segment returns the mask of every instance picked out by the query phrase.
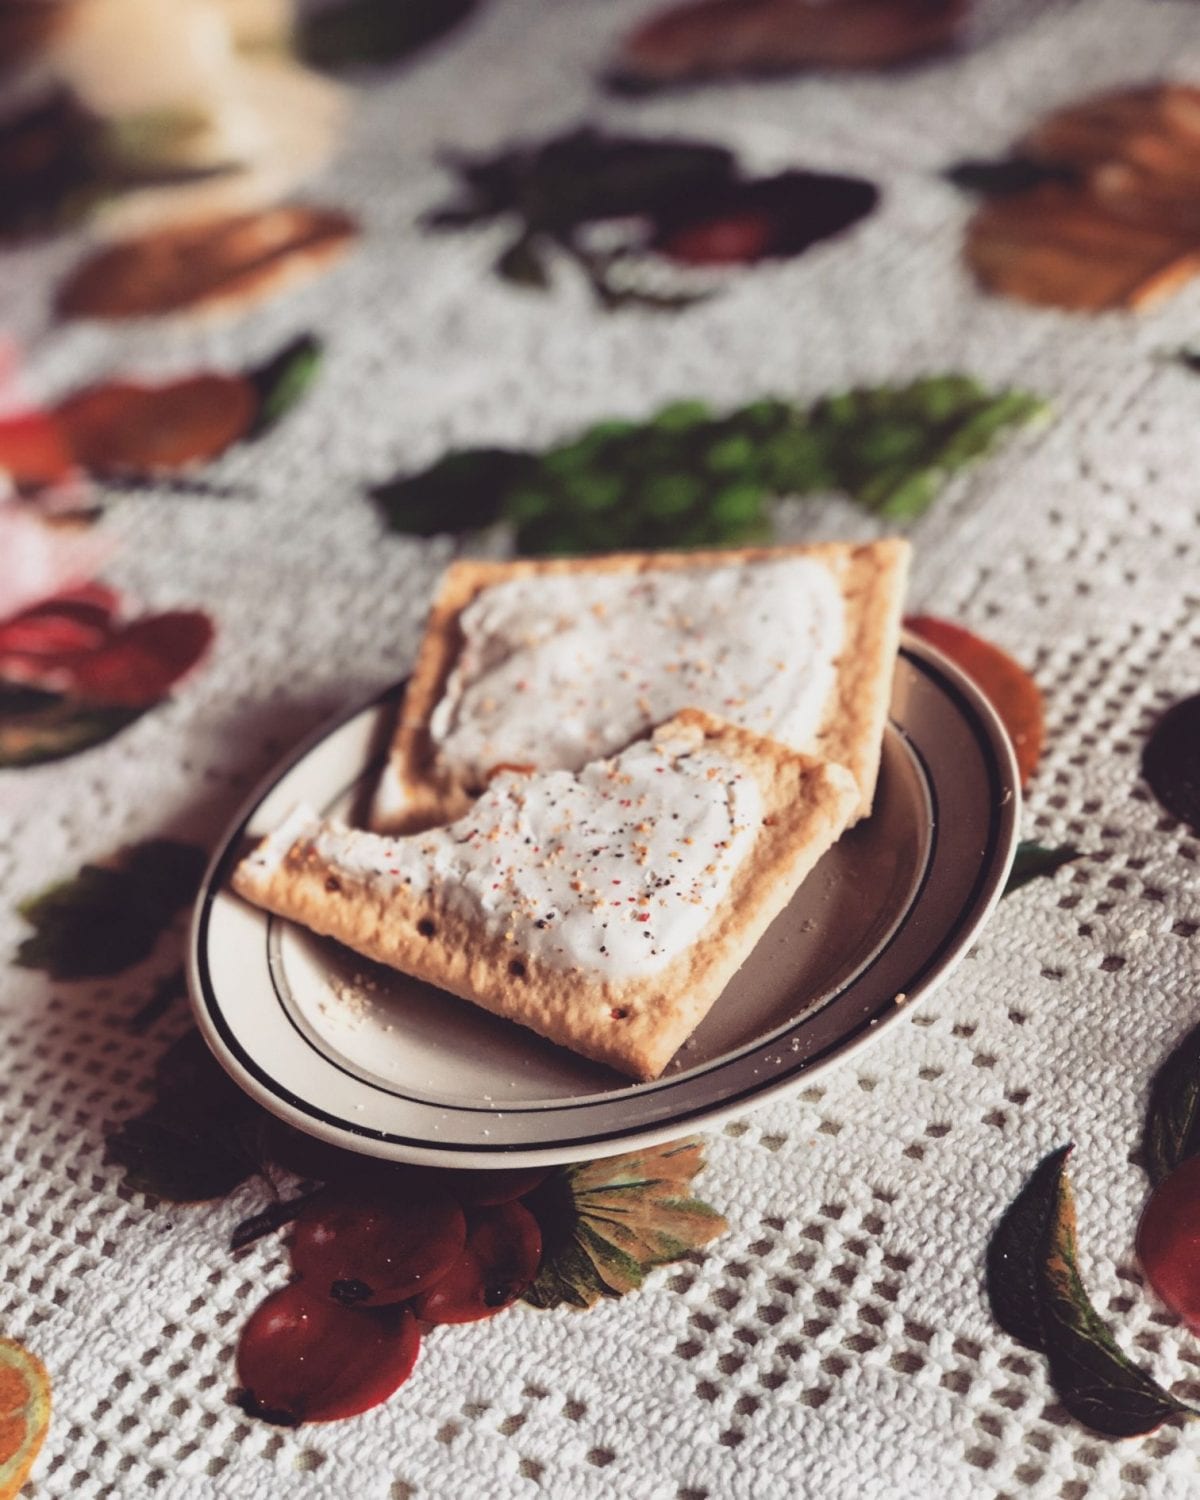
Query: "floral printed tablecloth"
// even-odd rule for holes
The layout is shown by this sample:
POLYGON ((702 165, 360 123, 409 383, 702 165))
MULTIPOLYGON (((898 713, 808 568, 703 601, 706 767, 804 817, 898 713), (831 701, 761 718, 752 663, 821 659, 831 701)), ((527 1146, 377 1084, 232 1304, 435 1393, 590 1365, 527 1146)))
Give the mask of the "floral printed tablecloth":
MULTIPOLYGON (((1183 1402, 1198 1395, 1200 1344, 1152 1294, 1134 1256, 1134 1231, 1149 1185, 1136 1157, 1150 1083, 1200 1005, 1200 836, 1160 807, 1140 775, 1141 748, 1163 710, 1200 689, 1200 379, 1177 352, 1200 334, 1200 284, 1143 313, 1071 314, 984 294, 963 264, 962 245, 973 202, 942 174, 961 158, 1000 158, 1039 115, 1082 94, 1164 77, 1200 81, 1200 11, 1186 0, 982 3, 964 48, 897 73, 744 81, 642 97, 611 96, 595 83, 601 59, 646 7, 637 0, 498 0, 403 70, 361 79, 338 160, 304 195, 360 217, 362 243, 332 271, 230 322, 55 323, 53 291, 82 251, 76 236, 19 245, 0 257, 0 322, 22 350, 26 392, 45 402, 112 372, 150 377, 255 367, 302 334, 324 346, 319 374, 282 422, 177 483, 99 479, 104 594, 85 605, 110 620, 205 615, 213 630, 205 658, 146 698, 110 736, 66 758, 0 770, 0 1112, 0 1331, 36 1351, 52 1375, 55 1414, 27 1496, 295 1497, 630 1496, 654 1500, 797 1497, 1181 1497, 1200 1491, 1200 1426, 1184 1417, 1126 1442, 1102 1437, 1069 1415, 1040 1358, 996 1325, 984 1291, 984 1255, 993 1226, 1045 1153, 1072 1140, 1082 1275, 1117 1344, 1183 1402), (371 491, 463 447, 546 451, 611 418, 640 422, 667 404, 701 399, 720 414, 769 396, 805 407, 845 388, 897 385, 951 370, 1040 397, 1047 414, 948 479, 907 529, 916 549, 911 608, 966 624, 1029 667, 1047 700, 1046 750, 1028 791, 1022 836, 1080 857, 1007 897, 956 974, 867 1053, 710 1137, 696 1191, 729 1220, 725 1235, 586 1314, 518 1305, 493 1321, 431 1332, 413 1377, 389 1402, 348 1421, 283 1429, 249 1417, 232 1401, 237 1334, 254 1306, 288 1276, 286 1243, 270 1234, 231 1254, 230 1231, 263 1203, 252 1181, 209 1203, 173 1204, 132 1187, 105 1140, 149 1103, 157 1061, 190 1023, 170 984, 183 948, 183 907, 99 978, 30 952, 30 897, 152 839, 210 848, 246 791, 304 732, 407 669, 433 584, 457 543, 393 532, 371 491), (874 213, 803 254, 701 275, 707 297, 680 307, 603 306, 572 258, 556 258, 541 289, 492 274, 512 226, 487 222, 451 235, 422 221, 455 192, 444 152, 487 154, 513 140, 544 140, 584 123, 616 133, 686 136, 730 147, 747 174, 802 168, 861 177, 882 190, 874 213)), ((778 504, 777 537, 873 537, 900 525, 831 488, 778 504)))

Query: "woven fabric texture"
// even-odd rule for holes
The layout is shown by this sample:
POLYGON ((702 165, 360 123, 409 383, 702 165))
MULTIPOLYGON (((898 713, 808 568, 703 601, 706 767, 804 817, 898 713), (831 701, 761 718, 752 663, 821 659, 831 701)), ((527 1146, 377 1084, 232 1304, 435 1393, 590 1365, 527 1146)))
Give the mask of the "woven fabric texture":
MULTIPOLYGON (((1200 13, 1184 0, 982 1, 972 44, 956 55, 885 77, 811 77, 620 100, 595 86, 597 63, 646 7, 631 0, 498 0, 395 80, 364 80, 338 162, 305 195, 359 213, 366 230, 359 250, 330 274, 229 324, 55 327, 51 291, 81 247, 71 238, 0 258, 0 322, 26 347, 30 385, 47 399, 99 374, 244 367, 309 328, 329 347, 321 378, 284 426, 208 467, 209 495, 108 485, 103 528, 119 545, 105 578, 148 608, 203 607, 218 626, 213 657, 169 702, 105 745, 62 763, 0 774, 0 1327, 38 1352, 55 1380, 55 1423, 25 1494, 38 1500, 512 1497, 634 1497, 638 1500, 1086 1500, 1185 1500, 1200 1488, 1200 1425, 1181 1424, 1129 1443, 1104 1442, 1065 1416, 1037 1359, 996 1329, 981 1292, 988 1228, 1045 1151, 1073 1139, 1084 1273, 1098 1310, 1163 1383, 1185 1398, 1200 1391, 1200 1347, 1146 1290, 1131 1249, 1146 1179, 1132 1161, 1150 1075, 1195 1016, 1200 989, 1200 840, 1162 813, 1138 779, 1140 744, 1158 712, 1200 686, 1200 508, 1195 481, 1200 379, 1164 355, 1200 330, 1200 282, 1148 315, 1078 318, 983 296, 960 258, 969 201, 938 174, 959 157, 997 155, 1044 110, 1095 89, 1160 76, 1200 79, 1200 13), (953 481, 918 525, 911 606, 971 625, 1032 667, 1048 698, 1047 753, 1026 801, 1023 835, 1085 850, 1083 859, 1004 901, 955 975, 865 1054, 712 1136, 698 1192, 729 1217, 729 1234, 625 1299, 583 1315, 518 1307, 491 1323, 434 1332, 412 1379, 389 1403, 351 1422, 283 1431, 249 1420, 230 1402, 237 1331, 257 1300, 288 1273, 274 1238, 231 1256, 229 1230, 261 1203, 249 1187, 211 1207, 165 1207, 128 1191, 104 1157, 104 1131, 146 1104, 155 1059, 187 1021, 181 1009, 142 1038, 124 1023, 178 957, 180 934, 118 981, 61 985, 7 962, 26 930, 17 902, 129 842, 170 832, 211 844, 253 782, 323 717, 404 673, 449 543, 388 535, 367 489, 456 445, 545 445, 606 416, 641 416, 680 396, 732 407, 765 392, 804 401, 847 386, 955 369, 1043 395, 1053 414, 953 481), (568 263, 545 294, 513 289, 490 274, 504 228, 438 236, 417 221, 453 189, 438 153, 548 135, 584 118, 616 128, 710 137, 762 170, 794 164, 858 173, 882 185, 882 206, 842 241, 721 279, 719 295, 680 314, 599 310, 568 263)), ((783 538, 871 536, 879 525, 844 498, 786 504, 783 538)))

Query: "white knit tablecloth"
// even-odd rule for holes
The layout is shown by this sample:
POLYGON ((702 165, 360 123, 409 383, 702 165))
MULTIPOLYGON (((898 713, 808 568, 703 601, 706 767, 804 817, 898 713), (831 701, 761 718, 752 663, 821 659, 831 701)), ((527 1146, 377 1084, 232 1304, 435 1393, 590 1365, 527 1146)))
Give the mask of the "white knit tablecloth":
MULTIPOLYGON (((1148 316, 1069 317, 984 297, 963 270, 959 250, 970 203, 937 174, 958 157, 997 155, 1044 109, 1098 88, 1167 74, 1200 82, 1200 8, 1183 0, 984 4, 973 51, 891 76, 793 79, 626 100, 594 88, 593 70, 646 5, 640 0, 498 0, 407 72, 361 90, 341 158, 309 196, 362 215, 362 249, 330 275, 233 323, 201 328, 52 326, 48 298, 78 243, 21 248, 0 259, 0 320, 27 345, 29 381, 47 397, 103 373, 245 366, 310 327, 328 341, 326 368, 286 425, 205 471, 230 498, 116 492, 101 524, 119 546, 105 577, 147 607, 205 607, 218 623, 213 657, 169 702, 102 747, 45 768, 0 773, 0 1327, 40 1354, 54 1377, 55 1421, 26 1495, 50 1497, 354 1497, 628 1497, 632 1500, 953 1500, 1190 1497, 1200 1493, 1200 1423, 1117 1444, 1090 1435, 1057 1408, 1043 1367, 992 1324, 980 1273, 989 1228, 1044 1151, 1073 1138, 1083 1271, 1099 1311, 1162 1382, 1187 1395, 1200 1348, 1146 1293, 1131 1252, 1146 1179, 1132 1163, 1149 1077, 1199 1009, 1200 843, 1137 788, 1143 732, 1166 704, 1200 688, 1200 380, 1162 355, 1200 332, 1200 283, 1148 316), (279 1238, 230 1255, 229 1230, 263 1200, 251 1185, 213 1206, 165 1207, 126 1190, 102 1157, 105 1128, 145 1106, 155 1059, 187 1022, 181 1008, 141 1039, 124 1022, 179 944, 109 984, 62 984, 10 965, 21 898, 134 840, 175 832, 210 843, 252 782, 323 716, 404 672, 448 544, 386 535, 366 487, 461 444, 545 444, 597 420, 696 395, 729 407, 764 392, 805 400, 842 387, 954 369, 1047 395, 1054 417, 955 480, 915 530, 914 607, 971 624, 1034 668, 1048 699, 1048 749, 1027 801, 1024 836, 1082 847, 1087 858, 1005 901, 953 978, 863 1056, 711 1137, 698 1192, 728 1216, 730 1232, 693 1261, 653 1274, 643 1292, 582 1315, 516 1307, 490 1323, 433 1332, 410 1382, 387 1404, 353 1421, 283 1431, 248 1419, 230 1402, 237 1331, 258 1299, 288 1275, 279 1238), (810 165, 861 174, 883 185, 882 207, 851 234, 795 260, 732 274, 722 294, 679 315, 599 311, 567 264, 544 296, 507 287, 489 273, 507 230, 424 234, 415 220, 453 189, 435 153, 551 134, 585 118, 623 129, 682 132, 731 144, 751 166, 810 165)), ((790 508, 784 536, 870 536, 876 525, 845 499, 790 508)))

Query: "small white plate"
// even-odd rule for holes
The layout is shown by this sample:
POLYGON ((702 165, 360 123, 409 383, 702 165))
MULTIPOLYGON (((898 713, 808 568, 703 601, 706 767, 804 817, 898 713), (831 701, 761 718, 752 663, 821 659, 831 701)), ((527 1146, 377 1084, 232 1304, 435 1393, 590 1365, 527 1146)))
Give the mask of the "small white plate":
POLYGON ((455 1167, 536 1165, 614 1154, 704 1128, 807 1084, 812 1074, 860 1047, 935 987, 963 954, 1002 892, 1015 849, 1019 804, 1018 776, 1008 738, 990 706, 959 670, 921 641, 906 637, 900 653, 875 810, 825 856, 659 1081, 637 1085, 441 991, 360 959, 339 946, 253 908, 230 892, 228 878, 235 861, 299 801, 354 819, 378 772, 403 683, 309 739, 257 790, 224 839, 204 879, 188 954, 192 1002, 203 1034, 221 1064, 244 1089, 284 1121, 339 1146, 396 1160, 455 1167))

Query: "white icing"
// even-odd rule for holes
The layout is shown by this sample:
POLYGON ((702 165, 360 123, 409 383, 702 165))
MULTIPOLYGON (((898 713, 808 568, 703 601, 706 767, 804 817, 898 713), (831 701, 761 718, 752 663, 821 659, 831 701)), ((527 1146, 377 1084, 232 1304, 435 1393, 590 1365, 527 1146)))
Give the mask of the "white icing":
POLYGON ((762 822, 761 794, 755 779, 693 732, 673 739, 637 743, 610 761, 591 764, 578 774, 558 770, 531 776, 500 773, 466 816, 447 827, 397 839, 358 831, 299 810, 287 824, 288 835, 270 840, 264 869, 283 858, 312 861, 328 876, 362 882, 385 899, 398 890, 435 895, 440 903, 510 940, 515 961, 527 955, 548 966, 589 971, 606 980, 652 975, 690 947, 720 905, 762 822))
POLYGON ((462 613, 463 649, 429 725, 443 766, 467 785, 482 786, 496 765, 574 769, 617 750, 685 707, 698 708, 775 738, 798 750, 810 750, 836 682, 836 661, 844 639, 844 606, 838 584, 827 568, 812 558, 775 558, 747 564, 654 571, 640 575, 587 572, 509 580, 484 590, 462 613))
POLYGON ((309 836, 320 822, 319 815, 307 804, 298 804, 260 843, 241 863, 241 872, 268 877, 280 865, 294 844, 303 837, 309 836))

